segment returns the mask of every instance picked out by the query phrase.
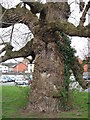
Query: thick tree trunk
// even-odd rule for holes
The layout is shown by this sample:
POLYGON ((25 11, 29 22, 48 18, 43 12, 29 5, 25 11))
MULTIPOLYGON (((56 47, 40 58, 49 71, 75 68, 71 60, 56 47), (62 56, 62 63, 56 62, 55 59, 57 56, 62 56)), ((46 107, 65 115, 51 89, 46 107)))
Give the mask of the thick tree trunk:
POLYGON ((27 109, 30 111, 35 111, 52 112, 57 111, 63 109, 61 108, 60 97, 58 97, 59 92, 62 91, 63 87, 64 77, 64 64, 63 57, 60 53, 58 49, 59 49, 57 45, 53 42, 46 44, 45 42, 41 41, 40 40, 38 54, 36 57, 35 63, 35 67, 34 71, 33 80, 31 88, 30 101, 29 105, 27 109))
POLYGON ((64 77, 64 62, 63 57, 58 46, 55 42, 56 40, 54 35, 52 31, 49 31, 45 33, 44 23, 48 21, 54 21, 52 20, 62 19, 66 21, 66 16, 63 12, 63 14, 61 14, 61 11, 56 13, 58 7, 61 5, 64 7, 65 7, 63 3, 56 4, 50 3, 49 2, 48 7, 44 6, 46 7, 42 10, 40 18, 41 18, 41 27, 39 31, 39 33, 37 33, 37 35, 34 40, 34 46, 36 49, 33 48, 36 55, 34 72, 33 76, 33 80, 31 88, 30 100, 29 105, 27 109, 29 111, 50 112, 48 113, 53 112, 61 111, 62 109, 62 101, 59 95, 63 91, 64 77), (35 47, 36 46, 38 47, 35 47))

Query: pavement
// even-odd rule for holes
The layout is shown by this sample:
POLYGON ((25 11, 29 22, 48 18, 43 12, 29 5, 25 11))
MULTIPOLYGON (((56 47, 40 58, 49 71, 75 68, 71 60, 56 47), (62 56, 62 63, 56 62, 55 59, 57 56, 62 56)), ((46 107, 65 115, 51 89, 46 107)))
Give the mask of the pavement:
MULTIPOLYGON (((80 91, 80 92, 85 91, 86 92, 90 92, 90 88, 89 88, 85 90, 84 90, 79 86, 78 82, 74 82, 70 85, 70 89, 73 89, 74 88, 80 91)), ((15 83, 13 82, 8 82, 4 83, 0 83, 0 86, 15 86, 15 83)), ((26 85, 19 85, 23 87, 28 86, 26 85)))
POLYGON ((4 83, 0 83, 0 87, 1 85, 4 86, 15 86, 15 83, 13 82, 8 82, 4 83))
MULTIPOLYGON (((15 83, 13 82, 9 82, 5 83, 0 83, 0 86, 15 86, 15 83)), ((16 86, 20 86, 25 87, 29 85, 18 85, 16 86)))

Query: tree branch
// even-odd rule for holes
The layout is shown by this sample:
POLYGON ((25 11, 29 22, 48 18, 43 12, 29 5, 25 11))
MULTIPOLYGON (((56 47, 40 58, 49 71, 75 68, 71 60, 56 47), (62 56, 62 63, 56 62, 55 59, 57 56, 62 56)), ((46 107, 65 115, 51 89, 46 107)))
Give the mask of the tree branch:
POLYGON ((5 45, 9 42, 2 42, 4 43, 0 43, 0 45, 5 45))
POLYGON ((87 83, 83 78, 83 71, 84 73, 83 68, 78 61, 79 60, 76 61, 72 61, 73 65, 72 63, 72 70, 76 80, 83 89, 87 89, 88 86, 87 83))
POLYGON ((10 45, 12 41, 13 29, 14 31, 14 25, 12 25, 12 28, 10 38, 10 45))
POLYGON ((86 18, 85 18, 88 11, 90 7, 90 0, 86 6, 81 18, 80 17, 80 21, 79 26, 83 26, 84 22, 85 22, 86 18))
POLYGON ((0 54, 6 50, 5 46, 4 49, 3 47, 0 51, 0 54))
POLYGON ((33 14, 40 13, 42 10, 44 6, 45 5, 39 2, 22 2, 25 4, 29 5, 31 9, 31 11, 33 14))
POLYGON ((33 13, 24 7, 21 8, 21 4, 19 4, 15 7, 17 8, 14 8, 8 9, 5 13, 3 12, 5 11, 5 8, 2 7, 2 15, 4 13, 4 14, 2 17, 0 24, 1 27, 4 28, 8 27, 16 23, 23 23, 27 25, 28 25, 28 26, 32 32, 33 34, 35 30, 34 28, 38 23, 38 19, 36 15, 32 14, 33 13))
POLYGON ((5 51, 12 51, 13 47, 8 43, 6 43, 4 49, 3 47, 0 51, 0 54, 5 51))
POLYGON ((9 45, 5 47, 5 51, 6 51, 5 55, 0 57, 0 62, 5 62, 7 60, 20 57, 24 57, 25 58, 31 55, 33 55, 33 51, 32 47, 33 39, 32 40, 28 42, 25 46, 26 47, 24 47, 18 51, 12 51, 12 48, 11 50, 9 45))
POLYGON ((90 37, 90 33, 89 35, 90 31, 90 24, 85 27, 83 26, 76 27, 71 23, 59 20, 58 21, 54 21, 54 22, 47 23, 47 31, 51 31, 50 30, 54 32, 57 31, 63 32, 67 34, 68 35, 73 36, 86 37, 90 37))
POLYGON ((81 2, 80 0, 79 7, 81 12, 82 12, 85 5, 85 2, 81 2))

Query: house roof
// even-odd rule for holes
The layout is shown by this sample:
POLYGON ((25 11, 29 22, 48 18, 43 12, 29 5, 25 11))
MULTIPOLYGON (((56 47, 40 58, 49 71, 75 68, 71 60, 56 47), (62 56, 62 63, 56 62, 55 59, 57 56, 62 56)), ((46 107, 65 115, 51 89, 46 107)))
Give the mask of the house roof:
POLYGON ((15 72, 24 72, 27 68, 27 66, 23 63, 21 62, 14 67, 13 68, 15 72))
POLYGON ((14 68, 20 64, 22 64, 26 66, 27 68, 27 65, 25 63, 21 62, 18 63, 14 66, 12 67, 14 68))

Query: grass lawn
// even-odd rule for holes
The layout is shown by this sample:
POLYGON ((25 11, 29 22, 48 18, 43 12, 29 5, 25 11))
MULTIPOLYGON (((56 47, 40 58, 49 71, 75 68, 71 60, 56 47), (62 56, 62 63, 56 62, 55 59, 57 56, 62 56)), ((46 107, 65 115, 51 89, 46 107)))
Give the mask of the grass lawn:
POLYGON ((16 117, 14 116, 20 117, 19 110, 20 109, 28 104, 29 98, 30 88, 28 87, 23 87, 9 86, 3 86, 2 89, 2 113, 3 113, 2 117, 4 118, 5 116, 5 118, 16 117))
MULTIPOLYGON (((20 111, 21 108, 26 106, 27 105, 29 100, 30 89, 29 87, 25 87, 9 86, 3 86, 2 89, 2 110, 3 114, 2 117, 5 118, 23 118, 38 117, 36 116, 41 117, 46 117, 46 115, 45 112, 43 116, 43 114, 37 115, 36 113, 32 114, 27 113, 23 114, 20 111)), ((84 92, 72 91, 70 91, 70 102, 71 100, 70 106, 72 102, 73 104, 73 108, 71 109, 69 105, 69 108, 70 110, 66 112, 62 112, 57 114, 56 116, 60 118, 88 118, 88 103, 89 105, 88 98, 88 93, 84 92)), ((55 117, 54 113, 53 115, 51 115, 51 117, 55 117)), ((48 118, 50 115, 49 113, 47 116, 48 118)))

